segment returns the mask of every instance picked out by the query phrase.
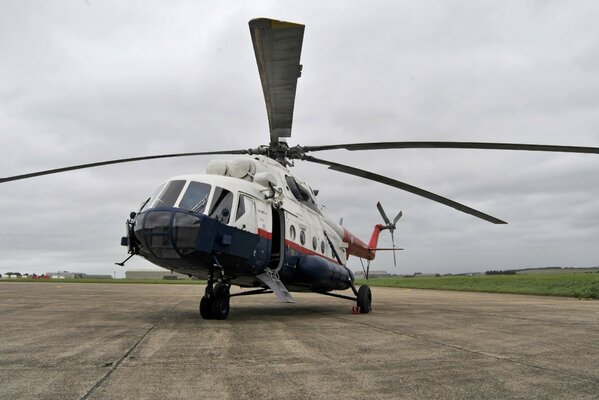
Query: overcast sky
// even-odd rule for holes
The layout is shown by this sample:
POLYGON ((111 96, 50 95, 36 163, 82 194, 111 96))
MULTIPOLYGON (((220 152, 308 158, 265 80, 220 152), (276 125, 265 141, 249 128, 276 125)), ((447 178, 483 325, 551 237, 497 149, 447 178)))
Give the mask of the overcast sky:
MULTIPOLYGON (((367 141, 434 140, 510 142, 599 146, 599 3, 592 1, 368 1, 153 2, 139 1, 0 1, 0 176, 5 176, 100 160, 164 153, 255 147, 268 142, 268 123, 247 22, 254 17, 270 17, 306 25, 291 144, 310 145, 367 141)), ((363 152, 331 151, 314 155, 362 168, 422 187, 507 221, 509 225, 495 225, 411 194, 299 161, 293 172, 320 191, 318 198, 328 214, 367 242, 374 224, 382 222, 375 204, 380 200, 390 216, 404 210, 396 232, 397 244, 404 248, 394 269, 390 253, 378 256, 371 268, 397 273, 459 272, 546 266, 599 266, 599 156, 474 150, 418 150, 367 151, 363 152)), ((204 173, 209 156, 112 166, 0 184, 0 271, 41 272, 60 270, 123 275, 126 269, 152 268, 152 264, 136 256, 124 268, 113 265, 126 257, 126 249, 119 244, 127 217, 165 178, 185 173, 204 173)), ((359 260, 350 258, 350 267, 359 269, 359 260)), ((386 233, 380 245, 391 245, 386 233)))

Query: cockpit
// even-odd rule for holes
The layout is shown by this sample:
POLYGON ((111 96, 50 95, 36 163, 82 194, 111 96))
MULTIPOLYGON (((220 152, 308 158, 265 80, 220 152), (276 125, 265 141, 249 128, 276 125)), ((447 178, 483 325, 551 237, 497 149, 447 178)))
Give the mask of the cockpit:
MULTIPOLYGON (((133 244, 139 254, 154 261, 164 259, 175 260, 199 252, 210 253, 214 246, 224 246, 227 239, 231 234, 223 234, 226 229, 237 228, 256 234, 256 207, 251 187, 242 185, 230 178, 205 175, 191 175, 172 178, 158 187, 147 204, 134 216, 133 229, 129 236, 135 238, 133 244)), ((247 185, 253 185, 247 181, 247 185)))

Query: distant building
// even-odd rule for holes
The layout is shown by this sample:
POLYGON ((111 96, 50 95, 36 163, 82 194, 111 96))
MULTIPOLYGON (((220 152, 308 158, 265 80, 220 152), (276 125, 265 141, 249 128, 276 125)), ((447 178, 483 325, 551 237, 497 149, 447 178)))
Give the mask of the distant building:
POLYGON ((55 272, 46 272, 45 275, 52 279, 73 279, 77 277, 82 277, 80 276, 84 274, 82 273, 77 273, 66 271, 59 271, 55 272))
POLYGON ((110 275, 98 274, 89 274, 77 272, 61 271, 56 272, 46 272, 44 275, 51 279, 110 279, 114 278, 110 275))
POLYGON ((167 270, 127 270, 125 274, 126 279, 191 279, 188 275, 181 274, 176 272, 172 272, 167 270))
POLYGON ((3 278, 6 279, 8 279, 21 278, 21 273, 17 272, 6 272, 3 278))

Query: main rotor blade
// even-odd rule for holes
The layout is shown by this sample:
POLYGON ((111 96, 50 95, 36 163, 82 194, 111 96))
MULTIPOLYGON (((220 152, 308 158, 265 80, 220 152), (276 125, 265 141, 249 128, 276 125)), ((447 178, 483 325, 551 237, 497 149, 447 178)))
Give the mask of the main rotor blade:
POLYGON ((379 142, 359 143, 339 144, 316 146, 307 146, 303 147, 304 151, 318 151, 338 149, 346 149, 351 151, 364 150, 410 149, 433 149, 437 148, 452 149, 479 149, 502 150, 531 151, 576 153, 599 154, 599 147, 564 146, 560 145, 550 145, 530 144, 508 143, 465 142, 429 141, 404 141, 400 142, 379 142))
POLYGON ((145 156, 112 160, 89 163, 70 166, 24 174, 1 178, 0 179, 0 183, 31 178, 39 176, 54 174, 59 173, 108 165, 132 162, 155 159, 182 157, 205 155, 232 154, 248 154, 249 150, 229 150, 225 151, 194 152, 186 153, 180 153, 145 156))
POLYGON ((320 159, 310 156, 304 156, 304 160, 325 165, 330 169, 382 183, 420 196, 448 206, 463 212, 474 216, 495 224, 507 224, 507 222, 503 221, 484 213, 449 199, 409 184, 384 176, 360 169, 345 165, 320 159))
POLYGON ((293 115, 297 81, 301 74, 300 58, 304 31, 304 25, 263 18, 249 20, 249 26, 267 108, 270 131, 270 145, 277 144, 280 137, 290 137, 293 115))

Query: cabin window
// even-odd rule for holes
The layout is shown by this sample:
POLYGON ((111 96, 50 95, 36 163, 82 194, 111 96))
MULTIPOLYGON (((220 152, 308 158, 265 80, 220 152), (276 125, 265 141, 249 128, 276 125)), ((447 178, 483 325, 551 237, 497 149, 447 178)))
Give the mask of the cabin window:
POLYGON ((317 239, 314 237, 313 236, 312 243, 313 250, 316 250, 317 248, 318 242, 317 244, 317 239))
POLYGON ((325 245, 324 241, 321 241, 321 251, 324 255, 325 253, 325 245))
POLYGON ((294 225, 291 225, 290 228, 290 238, 291 240, 295 240, 296 236, 296 229, 294 225))
POLYGON ((300 241, 301 245, 304 245, 306 240, 305 235, 305 231, 302 230, 300 233, 300 241))
POLYGON ((186 182, 187 181, 181 180, 169 181, 164 188, 151 204, 150 208, 159 207, 173 207, 181 192, 186 182))
POLYGON ((233 204, 233 193, 225 189, 219 187, 215 187, 212 203, 209 214, 208 213, 209 217, 217 219, 220 223, 227 224, 229 221, 230 215, 233 204))
POLYGON ((198 213, 203 213, 206 207, 211 188, 211 185, 199 182, 191 181, 180 203, 179 207, 188 210, 198 213))

